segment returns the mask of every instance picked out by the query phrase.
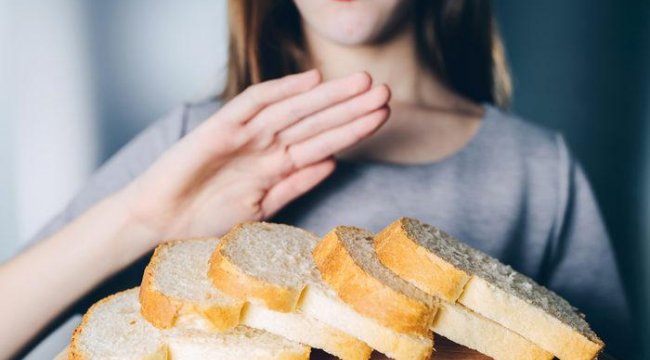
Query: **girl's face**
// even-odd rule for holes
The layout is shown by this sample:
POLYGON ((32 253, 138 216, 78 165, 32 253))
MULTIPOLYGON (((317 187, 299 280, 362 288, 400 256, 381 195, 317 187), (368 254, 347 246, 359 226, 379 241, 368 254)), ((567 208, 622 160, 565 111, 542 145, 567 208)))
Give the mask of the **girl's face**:
POLYGON ((343 45, 364 45, 379 41, 389 37, 403 24, 403 20, 409 16, 414 0, 294 0, 306 26, 323 38, 332 42, 343 45))

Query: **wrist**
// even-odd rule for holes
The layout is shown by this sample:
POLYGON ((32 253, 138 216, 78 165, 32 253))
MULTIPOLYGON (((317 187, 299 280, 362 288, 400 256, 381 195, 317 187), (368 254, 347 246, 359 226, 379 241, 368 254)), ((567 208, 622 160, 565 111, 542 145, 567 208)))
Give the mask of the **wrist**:
POLYGON ((118 192, 106 199, 100 206, 105 211, 109 224, 113 230, 110 239, 105 239, 109 242, 108 246, 112 247, 115 262, 122 266, 126 266, 155 247, 160 241, 160 234, 148 225, 131 210, 131 200, 126 192, 118 192))

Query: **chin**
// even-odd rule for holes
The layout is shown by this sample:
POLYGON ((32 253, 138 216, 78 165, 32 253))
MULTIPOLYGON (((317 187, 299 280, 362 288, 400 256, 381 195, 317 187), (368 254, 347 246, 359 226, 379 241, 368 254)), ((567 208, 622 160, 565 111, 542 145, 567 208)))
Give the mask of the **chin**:
POLYGON ((304 22, 311 30, 327 40, 342 45, 366 45, 390 36, 390 32, 394 30, 404 19, 408 13, 414 0, 294 0, 304 22))

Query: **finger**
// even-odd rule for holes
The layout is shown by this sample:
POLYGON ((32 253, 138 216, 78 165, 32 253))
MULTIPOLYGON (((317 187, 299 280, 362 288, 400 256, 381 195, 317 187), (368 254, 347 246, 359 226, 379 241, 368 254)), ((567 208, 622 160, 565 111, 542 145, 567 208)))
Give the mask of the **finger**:
POLYGON ((315 136, 296 144, 289 146, 287 150, 293 162, 295 167, 299 168, 323 160, 371 135, 375 131, 386 121, 389 115, 389 109, 387 106, 376 110, 349 123, 315 136))
POLYGON ((254 133, 264 131, 268 133, 273 134, 284 129, 302 118, 355 96, 369 90, 372 81, 369 75, 365 72, 361 72, 342 78, 322 83, 311 90, 294 96, 269 106, 259 113, 249 124, 250 128, 254 133))
POLYGON ((267 106, 274 103, 314 88, 321 82, 320 72, 314 69, 309 71, 259 83, 251 86, 228 102, 217 114, 218 121, 230 121, 238 123, 242 123, 246 122, 267 106))
POLYGON ((310 190, 332 173, 335 167, 335 162, 331 159, 327 159, 298 170, 282 180, 270 189, 262 202, 263 217, 267 218, 275 213, 288 203, 298 197, 310 190))
POLYGON ((307 117, 282 131, 279 135, 280 141, 285 144, 291 144, 296 143, 328 130, 341 126, 382 107, 386 105, 390 98, 390 89, 385 85, 380 85, 367 92, 329 108, 307 117))

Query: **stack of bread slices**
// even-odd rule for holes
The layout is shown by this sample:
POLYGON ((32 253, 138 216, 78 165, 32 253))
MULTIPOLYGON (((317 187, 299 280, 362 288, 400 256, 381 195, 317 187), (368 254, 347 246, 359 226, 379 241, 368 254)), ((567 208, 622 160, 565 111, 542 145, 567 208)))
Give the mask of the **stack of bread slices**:
POLYGON ((67 354, 69 359, 308 359, 314 347, 341 359, 367 360, 374 350, 394 359, 435 359, 434 333, 495 359, 540 359, 583 360, 596 358, 605 345, 589 327, 580 313, 560 297, 491 257, 469 247, 434 227, 412 219, 401 218, 375 235, 358 228, 341 226, 332 230, 321 239, 309 232, 287 225, 257 222, 239 224, 221 238, 192 239, 168 242, 157 247, 145 272, 140 287, 112 295, 91 306, 73 335, 67 354))

